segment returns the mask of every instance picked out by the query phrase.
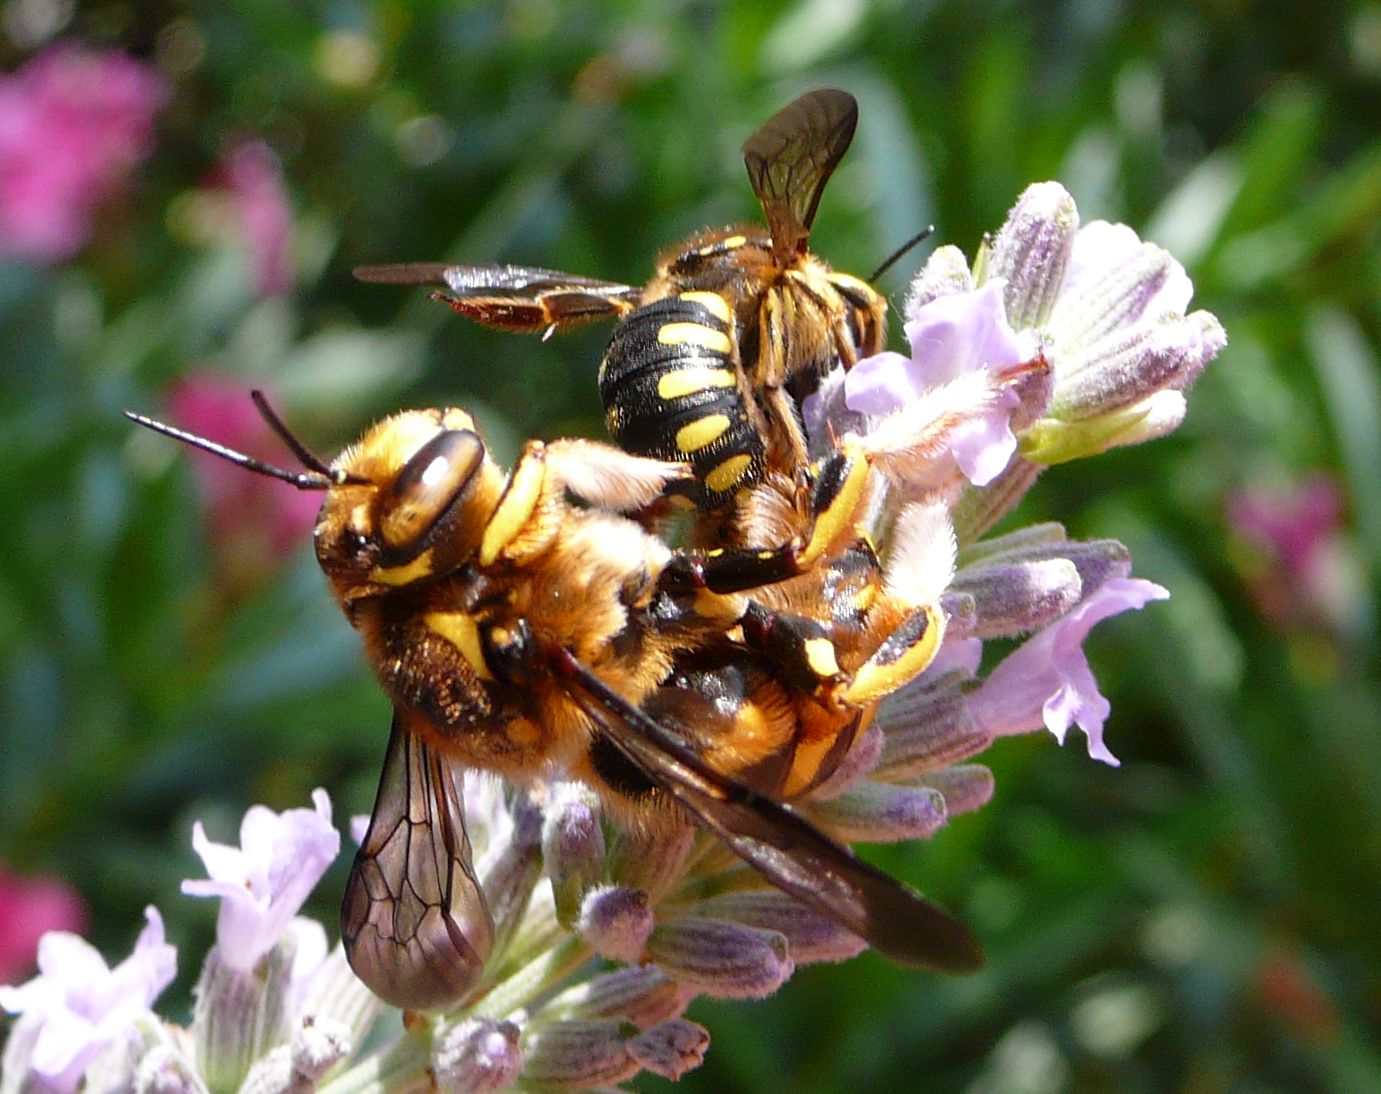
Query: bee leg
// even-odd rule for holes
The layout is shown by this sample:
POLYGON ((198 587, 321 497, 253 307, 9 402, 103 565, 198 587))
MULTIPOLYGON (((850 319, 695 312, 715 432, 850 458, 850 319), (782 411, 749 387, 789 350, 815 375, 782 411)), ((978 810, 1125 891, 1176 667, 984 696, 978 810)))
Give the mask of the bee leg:
POLYGON ((837 693, 837 699, 846 704, 862 706, 879 700, 903 686, 922 672, 933 660, 943 637, 943 615, 936 605, 925 605, 908 611, 890 631, 872 655, 854 673, 851 680, 837 693))
POLYGON ((786 580, 808 570, 845 536, 855 540, 858 535, 858 518, 866 496, 869 468, 866 456, 848 447, 822 461, 802 484, 810 518, 808 534, 774 548, 725 548, 705 552, 683 551, 674 556, 659 575, 659 590, 682 594, 703 590, 723 594, 741 592, 786 580))
POLYGON ((847 693, 852 679, 838 664, 835 645, 824 626, 815 620, 793 613, 770 610, 755 602, 750 602, 741 621, 745 642, 769 658, 785 683, 835 709, 840 706, 839 697, 847 693))

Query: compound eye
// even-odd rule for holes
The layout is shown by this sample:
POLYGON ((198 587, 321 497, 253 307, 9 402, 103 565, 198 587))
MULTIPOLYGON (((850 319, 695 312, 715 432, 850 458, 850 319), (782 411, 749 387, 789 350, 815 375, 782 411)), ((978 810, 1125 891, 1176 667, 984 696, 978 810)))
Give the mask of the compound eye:
POLYGON ((382 499, 378 528, 383 544, 389 551, 405 551, 420 548, 428 534, 470 485, 483 461, 485 449, 478 435, 468 430, 451 430, 438 433, 411 457, 382 499))

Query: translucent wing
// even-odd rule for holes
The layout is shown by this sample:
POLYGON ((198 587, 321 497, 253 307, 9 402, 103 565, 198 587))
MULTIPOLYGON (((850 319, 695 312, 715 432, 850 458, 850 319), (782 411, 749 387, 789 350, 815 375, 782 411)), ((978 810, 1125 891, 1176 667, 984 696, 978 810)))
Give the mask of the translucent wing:
POLYGON ((742 146, 750 181, 767 217, 776 260, 782 265, 804 250, 823 189, 852 141, 858 117, 857 101, 849 93, 835 89, 821 89, 804 94, 767 120, 742 146))
POLYGON ((532 332, 571 326, 585 321, 624 314, 638 305, 640 290, 627 285, 541 268, 503 264, 475 265, 433 263, 404 264, 360 267, 353 271, 357 279, 371 283, 436 285, 449 287, 451 294, 439 294, 454 310, 483 325, 511 331, 532 332))
POLYGON ((710 768, 680 737, 622 698, 565 650, 557 650, 553 660, 585 698, 581 704, 612 744, 655 785, 661 788, 771 882, 821 914, 862 937, 889 958, 901 964, 953 972, 973 971, 983 965, 982 949, 970 929, 820 831, 788 805, 761 794, 710 768))
POLYGON ((474 875, 460 792, 452 769, 406 726, 403 715, 396 713, 369 829, 356 855, 346 886, 341 915, 342 939, 351 967, 370 989, 390 1004, 409 1010, 433 1011, 447 1008, 462 999, 478 980, 492 945, 493 927, 484 896, 474 875))

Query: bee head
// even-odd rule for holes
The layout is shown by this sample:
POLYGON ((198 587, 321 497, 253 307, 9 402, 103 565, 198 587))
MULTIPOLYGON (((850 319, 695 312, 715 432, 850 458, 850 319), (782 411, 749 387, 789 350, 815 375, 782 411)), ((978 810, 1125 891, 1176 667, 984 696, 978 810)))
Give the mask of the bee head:
POLYGON ((304 471, 290 471, 131 411, 125 415, 135 422, 254 472, 287 482, 301 490, 323 490, 325 497, 314 533, 317 558, 343 605, 412 583, 445 576, 466 563, 479 546, 484 528, 502 493, 504 476, 490 458, 469 414, 456 409, 403 412, 374 425, 330 464, 306 447, 275 414, 260 391, 250 396, 266 422, 302 463, 304 471))
POLYGON ((459 409, 407 411, 378 422, 334 462, 345 479, 328 492, 314 535, 317 558, 343 603, 451 574, 475 555, 506 480, 487 452, 470 416, 459 409))

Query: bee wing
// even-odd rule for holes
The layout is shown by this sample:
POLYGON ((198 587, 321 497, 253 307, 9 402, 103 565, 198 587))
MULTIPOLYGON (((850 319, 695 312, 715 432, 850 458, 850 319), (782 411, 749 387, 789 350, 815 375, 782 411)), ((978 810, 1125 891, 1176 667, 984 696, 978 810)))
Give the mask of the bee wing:
POLYGON ((453 771, 396 712, 371 820, 347 881, 341 915, 342 940, 350 965, 365 984, 388 1003, 408 1010, 429 1011, 444 1009, 460 1000, 476 984, 492 945, 493 927, 485 899, 474 873, 461 796, 453 771))
POLYGON ((355 268, 354 277, 367 283, 436 285, 448 287, 452 293, 441 297, 456 311, 481 324, 507 330, 532 332, 623 314, 637 306, 641 291, 631 286, 542 268, 502 264, 478 265, 431 263, 409 263, 355 268))
POLYGON ((817 912, 862 937, 889 958, 903 965, 957 972, 974 971, 984 963, 980 943, 964 925, 818 829, 787 804, 757 792, 710 767, 683 739, 617 694, 568 652, 560 649, 554 659, 584 698, 580 703, 610 741, 640 771, 771 882, 817 912))
POLYGON ((783 264, 805 247, 823 189, 851 143, 859 114, 856 101, 849 93, 835 89, 821 89, 804 94, 767 120, 742 146, 750 182, 764 210, 769 225, 775 259, 783 264))

